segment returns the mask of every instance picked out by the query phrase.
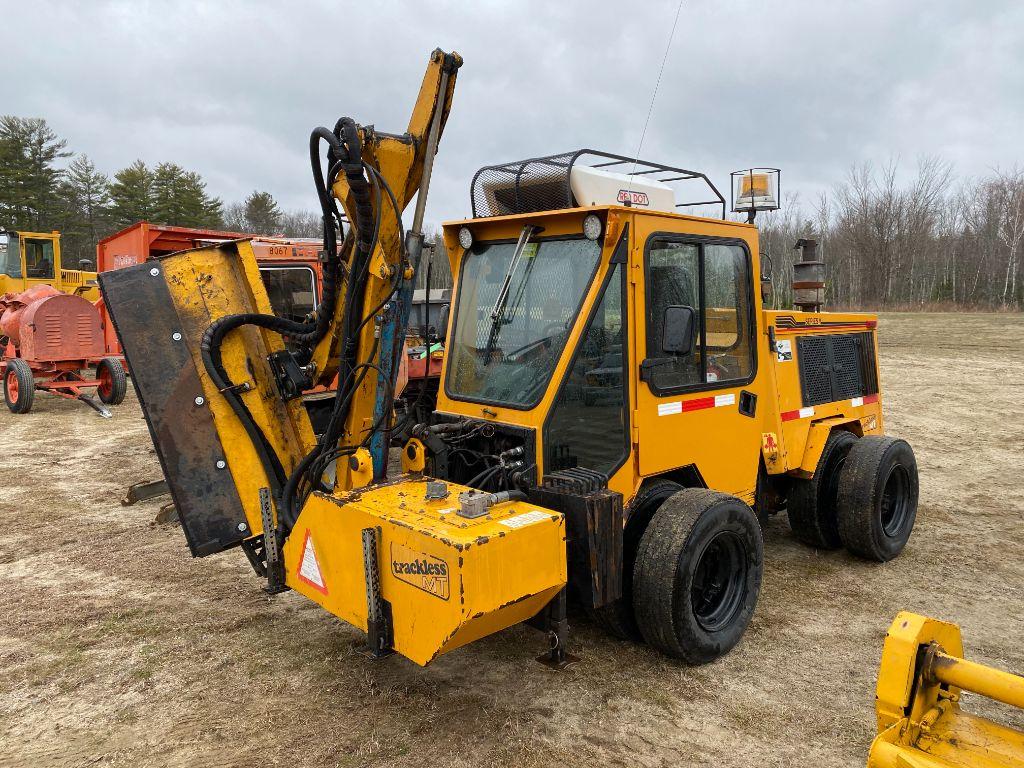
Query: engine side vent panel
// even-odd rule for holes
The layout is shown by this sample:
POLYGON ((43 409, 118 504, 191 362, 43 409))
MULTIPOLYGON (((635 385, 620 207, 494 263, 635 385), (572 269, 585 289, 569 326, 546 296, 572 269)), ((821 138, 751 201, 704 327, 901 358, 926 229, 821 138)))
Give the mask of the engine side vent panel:
POLYGON ((878 393, 878 388, 873 333, 825 335, 809 335, 796 338, 803 407, 807 407, 878 393))

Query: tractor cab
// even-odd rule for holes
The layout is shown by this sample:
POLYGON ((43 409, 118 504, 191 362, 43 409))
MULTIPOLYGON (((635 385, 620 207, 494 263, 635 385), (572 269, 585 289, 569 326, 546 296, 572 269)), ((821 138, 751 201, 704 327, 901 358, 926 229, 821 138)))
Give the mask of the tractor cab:
MULTIPOLYGON (((456 283, 452 304, 446 369, 438 405, 439 417, 466 417, 487 422, 500 434, 508 424, 523 440, 523 470, 535 480, 552 473, 586 469, 610 479, 610 487, 630 499, 645 476, 698 471, 695 443, 689 448, 664 431, 667 416, 680 407, 681 395, 747 403, 757 369, 755 346, 760 305, 756 230, 748 224, 682 214, 681 210, 712 206, 723 217, 726 201, 704 174, 587 150, 481 169, 473 181, 473 220, 445 225, 445 235, 456 283)), ((725 424, 719 411, 713 427, 698 415, 702 459, 699 468, 703 481, 752 501, 758 468, 759 425, 735 406, 725 424), (749 462, 726 461, 738 434, 750 449, 749 462)), ((468 481, 470 473, 451 462, 446 471, 468 481)))
POLYGON ((61 291, 83 296, 92 302, 99 298, 99 291, 95 272, 67 269, 63 268, 60 243, 60 234, 56 231, 49 233, 2 231, 0 235, 0 295, 8 293, 19 293, 38 285, 47 285, 61 291))

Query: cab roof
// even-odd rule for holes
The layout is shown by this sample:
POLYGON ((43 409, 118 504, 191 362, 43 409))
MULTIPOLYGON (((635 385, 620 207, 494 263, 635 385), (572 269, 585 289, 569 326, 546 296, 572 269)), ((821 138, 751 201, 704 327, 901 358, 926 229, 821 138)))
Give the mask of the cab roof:
POLYGON ((471 183, 471 203, 473 219, 573 209, 584 206, 589 201, 577 199, 583 176, 590 184, 606 182, 599 202, 628 204, 638 210, 651 205, 645 190, 670 190, 676 210, 708 205, 721 206, 721 219, 725 219, 726 202, 719 190, 704 173, 589 149, 581 150, 482 167, 475 175, 471 183))

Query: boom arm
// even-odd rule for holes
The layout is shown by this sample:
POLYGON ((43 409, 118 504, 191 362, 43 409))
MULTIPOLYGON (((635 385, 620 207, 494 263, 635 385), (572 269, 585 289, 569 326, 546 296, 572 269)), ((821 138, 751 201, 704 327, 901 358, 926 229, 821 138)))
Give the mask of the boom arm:
MULTIPOLYGON (((341 455, 354 450, 369 437, 374 477, 378 479, 385 475, 388 421, 394 387, 422 243, 422 221, 434 155, 451 106, 461 56, 438 49, 432 53, 405 135, 377 132, 372 126, 356 128, 363 168, 345 169, 333 182, 331 192, 341 204, 354 230, 353 243, 346 250, 344 289, 340 291, 328 331, 316 346, 311 360, 320 382, 327 383, 338 374, 340 398, 350 400, 343 413, 344 424, 337 424, 331 438, 341 455), (401 215, 415 194, 419 193, 412 229, 403 238, 401 215), (348 298, 350 290, 359 293, 348 298)), ((350 462, 338 462, 337 481, 341 488, 352 487, 350 462)))

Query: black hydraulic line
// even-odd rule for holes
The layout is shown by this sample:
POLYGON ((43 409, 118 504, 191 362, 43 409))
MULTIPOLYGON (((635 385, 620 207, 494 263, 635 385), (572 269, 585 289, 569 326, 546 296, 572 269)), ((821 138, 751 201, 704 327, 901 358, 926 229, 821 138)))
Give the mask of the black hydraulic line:
POLYGON ((497 464, 484 470, 466 482, 465 485, 476 488, 484 484, 490 480, 495 473, 502 469, 501 464, 497 464))

